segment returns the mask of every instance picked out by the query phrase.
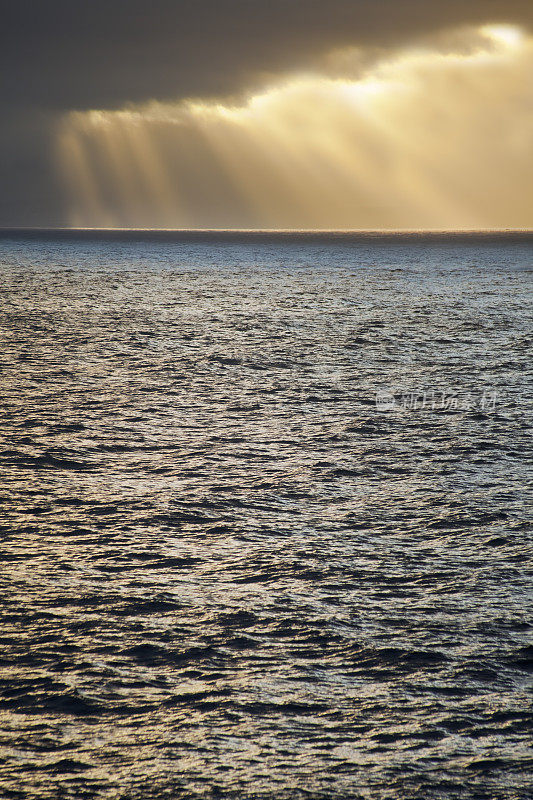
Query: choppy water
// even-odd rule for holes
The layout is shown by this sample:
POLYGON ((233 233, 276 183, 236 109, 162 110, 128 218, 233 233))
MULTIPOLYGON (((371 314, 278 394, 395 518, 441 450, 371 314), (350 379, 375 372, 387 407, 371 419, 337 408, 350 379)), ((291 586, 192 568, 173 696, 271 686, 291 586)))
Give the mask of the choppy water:
POLYGON ((0 241, 2 405, 0 433, 2 576, 0 793, 7 798, 389 798, 531 798, 531 494, 531 286, 533 251, 532 237, 192 237, 167 237, 5 238, 0 241), (445 392, 445 402, 412 403, 412 392, 445 392), (377 410, 375 393, 385 391, 388 405, 377 410))

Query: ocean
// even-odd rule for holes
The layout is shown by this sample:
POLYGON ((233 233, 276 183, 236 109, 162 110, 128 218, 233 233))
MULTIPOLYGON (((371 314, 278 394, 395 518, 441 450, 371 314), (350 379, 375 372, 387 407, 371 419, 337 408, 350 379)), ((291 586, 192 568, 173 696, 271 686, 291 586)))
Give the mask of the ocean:
POLYGON ((533 234, 366 234, 211 232, 3 231, 0 237, 2 411, 0 430, 1 615, 0 684, 0 795, 17 800, 190 798, 362 800, 524 800, 531 797, 532 546, 531 377, 533 234))

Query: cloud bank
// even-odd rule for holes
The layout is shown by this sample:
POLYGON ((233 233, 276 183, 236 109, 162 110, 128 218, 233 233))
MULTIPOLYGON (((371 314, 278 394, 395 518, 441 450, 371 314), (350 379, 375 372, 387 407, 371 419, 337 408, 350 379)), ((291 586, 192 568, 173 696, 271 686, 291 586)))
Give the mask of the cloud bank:
POLYGON ((186 100, 173 103, 154 101, 114 111, 96 110, 68 114, 57 139, 58 166, 67 187, 70 225, 96 227, 388 228, 497 228, 533 226, 533 203, 533 39, 516 26, 496 24, 455 30, 432 38, 423 46, 387 50, 357 47, 338 49, 322 57, 319 69, 280 77, 259 91, 228 101, 186 100))
MULTIPOLYGON (((533 29, 533 7, 530 0, 329 0, 75 0, 0 0, 0 101, 3 109, 0 130, 0 225, 65 225, 76 215, 89 216, 87 211, 74 210, 72 187, 65 193, 64 161, 59 172, 56 159, 58 128, 65 135, 64 117, 76 112, 113 112, 129 107, 166 106, 169 114, 192 98, 199 105, 246 106, 248 96, 260 97, 289 83, 294 93, 302 75, 323 79, 357 81, 364 70, 422 45, 436 53, 446 48, 457 54, 465 48, 464 30, 474 31, 485 25, 515 25, 527 32, 533 29)), ((135 189, 136 210, 117 202, 117 192, 99 178, 98 164, 106 160, 95 152, 98 136, 84 134, 84 156, 94 173, 91 178, 101 196, 97 202, 110 218, 145 220, 147 224, 171 224, 174 218, 197 224, 227 220, 245 226, 255 220, 277 219, 272 210, 243 207, 244 190, 229 189, 232 180, 223 177, 229 168, 213 142, 225 148, 232 135, 246 146, 243 156, 254 162, 254 174, 269 170, 266 143, 260 156, 258 122, 248 124, 248 137, 227 123, 201 125, 198 116, 190 115, 180 134, 185 149, 190 148, 190 165, 176 155, 176 125, 163 134, 163 123, 137 125, 163 173, 170 184, 166 199, 149 210, 139 188, 135 189), (175 216, 177 202, 173 180, 180 173, 181 216, 175 216), (214 168, 208 193, 202 171, 203 159, 214 168), (202 136, 207 137, 204 149, 199 144, 202 136), (164 216, 157 223, 155 209, 164 216), (204 206, 206 194, 213 199, 204 206)), ((524 149, 518 140, 527 133, 527 111, 516 99, 506 102, 496 80, 494 103, 514 117, 505 120, 506 130, 514 125, 513 147, 509 152, 509 176, 513 173, 524 149)), ((356 203, 361 224, 378 217, 363 210, 384 200, 371 201, 367 190, 359 200, 338 181, 340 204, 356 203)), ((423 120, 415 113, 411 123, 402 122, 389 105, 387 114, 380 110, 378 118, 422 136, 423 120)), ((385 147, 384 135, 378 135, 375 144, 366 143, 368 160, 372 151, 390 162, 399 146, 385 147)), ((327 191, 331 165, 324 148, 316 168, 322 176, 322 191, 327 191)), ((278 110, 271 106, 265 126, 276 118, 286 132, 288 122, 278 93, 278 110)), ((312 124, 302 95, 298 101, 300 127, 312 124)), ((322 219, 312 205, 305 214, 295 207, 291 219, 322 219)), ((301 138, 301 164, 308 161, 312 148, 308 135, 301 138)), ((287 162, 287 143, 279 144, 270 159, 287 162)), ((501 124, 490 116, 490 100, 478 98, 475 107, 485 107, 490 126, 501 124)), ((372 132, 360 121, 357 128, 361 148, 372 132)), ((436 114, 446 114, 431 97, 428 104, 436 114)), ((291 181, 300 181, 294 157, 291 181)), ((442 194, 460 198, 442 183, 442 194)), ((393 199, 401 180, 391 180, 393 199)), ((338 226, 352 216, 338 213, 338 226)), ((471 219, 487 219, 482 208, 471 219)), ((457 90, 454 110, 462 114, 457 90)), ((427 92, 437 91, 434 82, 427 81, 427 92)), ((427 105, 422 86, 418 102, 427 105)), ((336 123, 337 138, 345 123, 336 123)), ((390 213, 391 224, 401 217, 390 213)), ((403 102, 404 115, 410 103, 403 102)))

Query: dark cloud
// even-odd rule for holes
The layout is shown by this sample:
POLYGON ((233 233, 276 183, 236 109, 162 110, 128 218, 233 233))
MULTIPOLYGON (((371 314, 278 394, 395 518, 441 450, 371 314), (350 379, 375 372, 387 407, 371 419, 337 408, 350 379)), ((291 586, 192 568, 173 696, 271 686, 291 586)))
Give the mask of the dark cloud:
POLYGON ((232 92, 261 72, 270 72, 304 66, 318 53, 335 46, 350 44, 392 44, 444 26, 491 20, 531 22, 533 10, 530 0, 334 0, 39 0, 10 0, 1 3, 2 13, 0 57, 1 95, 3 104, 63 108, 109 107, 153 98, 166 99, 180 96, 232 92))
POLYGON ((532 0, 286 0, 34 0, 0 0, 0 98, 3 122, 0 134, 0 224, 27 224, 61 215, 60 202, 45 162, 56 114, 69 109, 114 108, 132 102, 230 94, 260 83, 264 75, 304 68, 332 48, 348 45, 395 46, 450 26, 493 21, 516 22, 529 27, 533 21, 532 0))

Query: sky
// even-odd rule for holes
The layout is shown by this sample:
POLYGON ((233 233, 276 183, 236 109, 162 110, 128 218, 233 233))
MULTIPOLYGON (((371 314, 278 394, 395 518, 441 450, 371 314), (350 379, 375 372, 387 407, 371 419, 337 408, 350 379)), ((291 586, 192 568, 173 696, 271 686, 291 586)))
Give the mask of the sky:
POLYGON ((268 0, 90 0, 2 0, 0 38, 0 226, 315 228, 533 228, 533 3, 523 0, 268 0))

